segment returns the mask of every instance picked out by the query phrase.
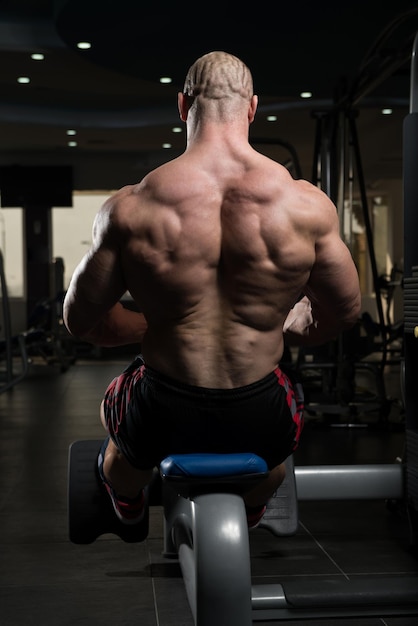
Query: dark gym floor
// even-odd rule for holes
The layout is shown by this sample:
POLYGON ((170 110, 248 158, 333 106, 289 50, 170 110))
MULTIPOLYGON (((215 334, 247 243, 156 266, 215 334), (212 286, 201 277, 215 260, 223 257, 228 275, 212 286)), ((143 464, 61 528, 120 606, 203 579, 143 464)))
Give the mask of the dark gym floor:
MULTIPOLYGON (((98 407, 105 387, 130 356, 104 355, 100 358, 80 359, 65 372, 52 365, 34 362, 25 378, 12 389, 0 395, 0 528, 1 560, 0 581, 0 626, 193 626, 177 561, 167 561, 162 555, 162 512, 159 506, 150 507, 150 532, 147 540, 139 544, 126 544, 115 536, 107 535, 88 546, 72 545, 68 539, 67 516, 67 456, 70 443, 77 439, 96 439, 104 436, 98 417, 98 407)), ((277 538, 264 529, 258 529, 250 534, 254 583, 267 583, 309 577, 316 581, 322 577, 399 576, 418 573, 418 561, 410 549, 407 520, 400 511, 391 511, 386 502, 372 501, 333 502, 300 502, 298 532, 293 537, 277 538)), ((381 424, 375 414, 367 415, 368 427, 345 427, 344 420, 336 426, 308 414, 300 451, 295 454, 295 463, 301 465, 345 463, 392 463, 402 454, 404 442, 402 410, 399 406, 399 374, 395 365, 388 374, 388 388, 394 401, 387 423, 381 424)), ((418 608, 416 616, 335 618, 308 621, 321 626, 350 625, 363 626, 410 626, 418 624, 418 608)), ((306 620, 276 621, 268 624, 307 624, 306 620)))

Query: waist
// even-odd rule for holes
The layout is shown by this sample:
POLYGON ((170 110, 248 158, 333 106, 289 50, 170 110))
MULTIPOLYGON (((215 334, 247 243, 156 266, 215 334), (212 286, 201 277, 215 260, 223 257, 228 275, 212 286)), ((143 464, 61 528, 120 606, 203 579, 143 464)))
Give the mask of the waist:
POLYGON ((192 398, 199 399, 203 398, 221 402, 225 402, 229 400, 251 398, 277 385, 278 378, 282 373, 278 365, 269 373, 260 379, 245 385, 230 388, 206 387, 190 384, 167 375, 145 364, 142 381, 151 387, 157 392, 159 387, 162 390, 174 392, 192 398))

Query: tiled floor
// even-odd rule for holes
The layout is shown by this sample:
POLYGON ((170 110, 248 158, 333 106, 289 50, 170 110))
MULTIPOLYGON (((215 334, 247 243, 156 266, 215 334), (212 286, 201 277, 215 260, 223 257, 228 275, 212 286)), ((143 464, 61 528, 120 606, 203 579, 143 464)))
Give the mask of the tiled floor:
MULTIPOLYGON (((146 542, 128 545, 115 536, 107 535, 87 546, 72 544, 68 538, 67 515, 67 457, 70 443, 77 439, 96 439, 104 436, 98 418, 98 407, 105 385, 122 367, 121 356, 104 359, 80 359, 64 373, 54 366, 33 363, 26 378, 11 390, 0 395, 0 582, 0 625, 6 626, 191 626, 193 622, 186 598, 178 563, 162 556, 162 511, 158 505, 150 508, 150 532, 146 542)), ((403 515, 392 511, 384 501, 318 502, 302 501, 299 510, 299 531, 292 537, 276 538, 266 530, 258 529, 250 535, 253 583, 264 583, 308 580, 312 586, 325 577, 355 579, 362 577, 366 582, 386 575, 398 579, 418 572, 418 561, 410 549, 407 519, 403 515)), ((395 402, 387 426, 377 425, 376 417, 368 416, 371 425, 367 428, 337 428, 308 416, 301 447, 294 457, 297 465, 336 463, 391 463, 402 454, 404 441, 402 418, 395 402)), ((417 626, 418 606, 415 615, 368 617, 272 620, 269 624, 294 624, 311 623, 320 626, 357 625, 417 626)))

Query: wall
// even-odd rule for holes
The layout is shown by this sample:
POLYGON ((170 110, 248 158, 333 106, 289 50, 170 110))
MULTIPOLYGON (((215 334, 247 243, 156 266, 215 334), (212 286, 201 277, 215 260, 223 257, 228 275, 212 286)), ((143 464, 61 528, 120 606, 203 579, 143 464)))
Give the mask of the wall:
MULTIPOLYGON (((73 208, 53 208, 52 213, 52 258, 63 257, 65 270, 64 279, 64 288, 68 286, 72 274, 76 266, 91 244, 91 236, 94 217, 103 202, 107 199, 111 192, 74 192, 73 197, 73 208)), ((24 226, 24 213, 22 209, 16 208, 1 208, 0 213, 0 248, 3 255, 8 295, 9 299, 13 334, 27 330, 27 319, 25 295, 25 252, 23 240, 24 226)), ((0 338, 4 337, 2 333, 1 312, 0 315, 0 338)))

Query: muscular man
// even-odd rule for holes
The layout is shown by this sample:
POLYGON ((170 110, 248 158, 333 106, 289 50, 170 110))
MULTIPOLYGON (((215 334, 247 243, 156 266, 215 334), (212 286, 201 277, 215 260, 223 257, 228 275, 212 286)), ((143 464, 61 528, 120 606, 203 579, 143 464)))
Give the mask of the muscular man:
POLYGON ((336 208, 324 193, 308 182, 293 179, 285 168, 254 150, 248 142, 249 128, 256 114, 257 102, 249 69, 237 57, 218 51, 201 56, 190 68, 178 100, 180 116, 187 126, 187 147, 182 155, 150 172, 140 183, 123 187, 104 204, 94 221, 92 246, 75 271, 64 302, 64 321, 71 334, 103 347, 140 342, 142 354, 107 389, 101 408, 102 421, 109 434, 99 456, 99 470, 119 519, 132 524, 141 518, 144 488, 161 459, 170 453, 251 451, 265 458, 271 471, 267 480, 245 495, 250 527, 261 519, 265 503, 284 479, 284 461, 297 447, 302 426, 302 399, 279 366, 284 347, 284 331, 289 340, 305 345, 325 343, 353 325, 360 313, 360 293, 357 273, 349 250, 340 238, 336 208), (124 309, 119 300, 128 290, 141 313, 124 309))

